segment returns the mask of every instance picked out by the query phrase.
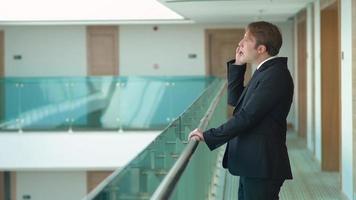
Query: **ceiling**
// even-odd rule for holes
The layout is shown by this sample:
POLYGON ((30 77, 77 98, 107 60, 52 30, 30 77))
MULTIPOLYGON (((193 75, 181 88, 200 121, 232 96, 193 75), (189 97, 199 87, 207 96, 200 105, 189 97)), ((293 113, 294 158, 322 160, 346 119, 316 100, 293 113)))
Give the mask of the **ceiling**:
POLYGON ((185 21, 182 16, 179 15, 156 0, 73 0, 33 0, 29 1, 23 0, 2 0, 0 6, 0 25, 13 25, 24 24, 28 25, 39 24, 105 24, 126 24, 149 23, 154 23, 157 21, 164 22, 185 21))
POLYGON ((231 23, 246 22, 260 20, 264 20, 274 22, 286 21, 298 13, 301 9, 305 8, 308 3, 312 2, 312 0, 159 0, 162 4, 186 18, 198 23, 231 23))
POLYGON ((89 1, 85 0, 33 0, 29 1, 19 0, 4 0, 0 8, 0 25, 35 24, 156 24, 163 23, 167 24, 182 23, 223 23, 227 24, 263 20, 274 22, 286 21, 292 17, 313 0, 93 0, 89 1))

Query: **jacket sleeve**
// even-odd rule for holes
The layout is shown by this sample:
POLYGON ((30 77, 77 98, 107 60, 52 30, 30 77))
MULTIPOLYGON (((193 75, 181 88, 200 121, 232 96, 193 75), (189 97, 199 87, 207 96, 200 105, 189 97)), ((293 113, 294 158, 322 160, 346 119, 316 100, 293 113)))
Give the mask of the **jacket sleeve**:
POLYGON ((230 61, 227 64, 227 70, 228 90, 228 104, 235 107, 238 100, 242 93, 244 89, 244 77, 246 69, 246 64, 242 65, 235 65, 235 59, 230 61))
POLYGON ((227 142, 233 138, 242 134, 248 132, 248 130, 254 127, 281 101, 288 99, 287 96, 292 89, 287 75, 282 73, 273 73, 265 74, 264 76, 255 87, 251 97, 247 101, 238 112, 237 112, 225 123, 218 127, 207 130, 203 132, 204 139, 210 150, 217 148, 227 142))

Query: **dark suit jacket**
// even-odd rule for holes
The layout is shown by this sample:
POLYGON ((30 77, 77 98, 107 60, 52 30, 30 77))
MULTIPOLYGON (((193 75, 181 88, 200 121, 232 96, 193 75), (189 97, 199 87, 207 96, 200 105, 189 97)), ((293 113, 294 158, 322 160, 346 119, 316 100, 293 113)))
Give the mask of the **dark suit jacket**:
POLYGON ((228 103, 235 107, 232 118, 219 127, 207 130, 203 133, 206 144, 212 150, 228 142, 223 161, 223 166, 229 170, 231 174, 248 177, 276 179, 292 179, 292 176, 286 144, 286 133, 287 127, 286 119, 289 112, 293 97, 293 93, 294 87, 291 75, 287 67, 287 58, 282 57, 278 57, 267 61, 261 65, 259 69, 255 71, 248 85, 244 88, 243 84, 246 65, 238 66, 233 64, 235 60, 228 62, 228 103))

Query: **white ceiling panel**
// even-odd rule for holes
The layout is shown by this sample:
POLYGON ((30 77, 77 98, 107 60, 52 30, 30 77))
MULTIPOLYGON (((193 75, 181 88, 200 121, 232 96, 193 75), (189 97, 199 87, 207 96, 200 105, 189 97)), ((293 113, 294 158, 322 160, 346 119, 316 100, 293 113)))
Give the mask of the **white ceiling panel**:
POLYGON ((93 0, 89 1, 83 0, 33 0, 29 1, 23 0, 2 0, 0 8, 0 25, 13 24, 114 24, 118 24, 173 23, 235 23, 248 22, 258 20, 263 20, 275 22, 286 21, 314 0, 93 0))
POLYGON ((21 23, 26 24, 54 23, 55 24, 60 22, 67 23, 71 23, 76 22, 80 23, 91 22, 99 24, 104 23, 120 23, 125 22, 130 23, 140 22, 144 23, 148 21, 183 21, 183 17, 179 15, 155 0, 82 0, 9 0, 2 0, 0 4, 0 24, 17 24, 21 23))
POLYGON ((284 21, 293 16, 302 9, 313 0, 158 0, 163 4, 174 11, 178 13, 187 19, 190 19, 198 23, 209 23, 213 22, 218 23, 232 23, 245 22, 259 20, 264 20, 276 22, 284 21))

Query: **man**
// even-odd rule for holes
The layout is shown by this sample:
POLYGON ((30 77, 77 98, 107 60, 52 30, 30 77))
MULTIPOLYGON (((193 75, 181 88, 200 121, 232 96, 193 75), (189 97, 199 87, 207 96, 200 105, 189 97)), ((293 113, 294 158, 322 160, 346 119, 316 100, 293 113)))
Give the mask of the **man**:
POLYGON ((261 21, 252 23, 247 26, 244 38, 240 41, 236 51, 236 55, 235 59, 227 63, 228 71, 228 103, 234 107, 233 117, 219 127, 204 131, 196 129, 190 133, 189 138, 194 140, 205 141, 210 150, 215 149, 224 144, 227 143, 223 161, 223 167, 228 169, 230 173, 240 177, 239 189, 238 192, 239 200, 274 200, 279 199, 279 192, 283 182, 287 179, 292 179, 292 176, 286 144, 286 129, 287 131, 286 119, 289 112, 293 97, 294 86, 290 73, 287 67, 287 58, 276 56, 282 44, 282 37, 278 28, 274 25, 270 23, 261 21), (258 66, 247 86, 243 86, 246 64, 247 62, 258 66))

